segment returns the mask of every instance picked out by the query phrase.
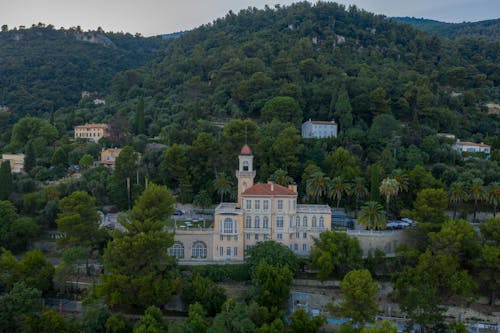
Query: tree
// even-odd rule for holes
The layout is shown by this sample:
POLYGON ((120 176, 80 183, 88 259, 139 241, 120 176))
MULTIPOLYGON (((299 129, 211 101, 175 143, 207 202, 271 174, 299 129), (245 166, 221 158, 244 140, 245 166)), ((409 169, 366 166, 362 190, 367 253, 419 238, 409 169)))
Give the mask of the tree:
POLYGON ((313 266, 319 270, 318 275, 321 280, 323 280, 334 275, 342 275, 353 269, 361 268, 362 262, 362 256, 363 252, 356 237, 351 237, 345 233, 330 231, 326 231, 320 234, 320 238, 314 240, 315 245, 314 246, 311 253, 311 259, 313 266))
POLYGON ((20 148, 31 142, 35 139, 39 139, 43 140, 45 144, 51 143, 58 137, 58 133, 57 129, 53 126, 46 120, 40 118, 34 117, 23 117, 14 125, 12 130, 11 145, 17 148, 20 148))
POLYGON ((128 187, 137 174, 138 164, 138 156, 130 146, 124 146, 115 162, 115 169, 112 176, 112 185, 113 197, 119 206, 123 208, 128 207, 130 210, 130 205, 132 198, 131 187, 128 187))
POLYGON ((417 198, 414 204, 415 212, 415 217, 417 221, 424 222, 441 223, 445 221, 446 217, 444 213, 447 207, 447 196, 446 192, 442 189, 435 189, 429 188, 421 191, 417 194, 417 198))
POLYGON ((224 195, 228 194, 231 192, 232 184, 231 180, 229 178, 224 172, 218 174, 216 179, 214 181, 214 185, 216 192, 220 195, 221 199, 220 201, 222 204, 224 196, 224 195))
POLYGON ((269 180, 274 182, 275 183, 283 186, 287 186, 294 183, 293 180, 284 169, 277 169, 269 178, 269 180))
POLYGON ((352 127, 353 119, 352 112, 352 108, 350 103, 349 96, 345 87, 342 87, 337 98, 335 105, 335 111, 334 115, 339 121, 341 128, 341 130, 345 133, 348 129, 352 127))
POLYGON ((349 192, 348 184, 344 181, 342 177, 339 176, 332 179, 331 180, 328 184, 328 195, 332 200, 336 200, 336 208, 340 208, 340 203, 343 195, 349 192))
POLYGON ((453 203, 453 219, 455 219, 458 206, 462 203, 467 200, 467 194, 465 186, 466 185, 462 182, 456 182, 451 185, 451 187, 449 193, 449 200, 452 205, 453 203))
POLYGON ((274 119, 278 120, 285 123, 291 123, 295 125, 299 125, 302 121, 302 111, 298 102, 294 98, 286 96, 277 96, 267 101, 261 111, 261 119, 265 122, 270 122, 274 119))
POLYGON ((1 163, 0 170, 0 184, 3 184, 0 188, 0 200, 7 200, 10 196, 12 192, 13 188, 12 177, 10 165, 10 161, 4 161, 1 163))
POLYGON ((289 333, 314 333, 318 332, 320 327, 325 323, 325 318, 322 316, 315 316, 309 319, 309 316, 305 310, 301 308, 299 308, 292 314, 291 319, 291 323, 289 333))
POLYGON ((30 140, 26 146, 25 155, 24 166, 25 172, 29 172, 35 167, 36 163, 36 157, 34 147, 32 142, 30 140))
POLYGON ((298 263, 295 253, 286 246, 278 242, 269 239, 268 241, 260 242, 246 250, 245 255, 248 266, 252 276, 254 275, 259 264, 263 261, 272 266, 287 266, 292 273, 296 271, 298 263))
POLYGON ((377 87, 377 88, 373 90, 370 94, 370 112, 371 110, 373 116, 376 116, 385 113, 390 113, 391 109, 390 108, 390 100, 387 99, 386 92, 382 87, 377 87))
POLYGON ((324 163, 327 172, 331 178, 340 177, 347 181, 351 181, 360 175, 359 162, 358 158, 345 149, 340 147, 334 151, 329 153, 326 157, 324 163))
POLYGON ((201 304, 208 315, 213 317, 220 311, 222 306, 226 300, 225 290, 208 278, 201 277, 199 274, 194 274, 183 284, 182 293, 182 299, 185 304, 191 304, 195 303, 201 304))
POLYGON ((145 132, 145 120, 144 107, 145 109, 144 103, 144 99, 141 97, 139 100, 135 117, 135 134, 137 135, 146 133, 145 132))
POLYGON ((328 184, 330 179, 327 176, 326 178, 324 173, 320 171, 316 171, 310 175, 310 176, 306 181, 306 190, 307 196, 315 202, 319 202, 320 198, 327 193, 328 184))
POLYGON ((478 202, 483 200, 485 195, 484 190, 483 184, 483 180, 479 178, 474 178, 470 186, 469 190, 470 194, 470 199, 474 200, 474 205, 473 222, 476 222, 476 217, 478 206, 478 202))
POLYGON ((160 333, 167 332, 168 328, 167 324, 163 318, 163 315, 160 309, 154 306, 149 306, 145 311, 143 316, 139 320, 135 326, 134 333, 160 333))
POLYGON ((106 333, 106 323, 111 314, 107 307, 100 301, 96 301, 91 301, 84 305, 83 313, 80 322, 82 330, 82 333, 106 333))
POLYGON ((20 331, 20 325, 22 320, 28 316, 38 314, 42 308, 42 303, 41 292, 37 289, 28 287, 22 282, 20 282, 15 284, 8 294, 2 295, 0 297, 0 326, 4 332, 15 332, 20 331))
POLYGON ((381 322, 376 322, 373 326, 367 327, 365 327, 361 329, 361 333, 396 333, 398 332, 398 328, 396 325, 392 325, 390 321, 388 320, 384 320, 381 322))
POLYGON ((489 297, 489 305, 493 306, 497 297, 497 294, 500 289, 500 247, 498 246, 487 244, 483 244, 480 249, 479 256, 476 260, 475 265, 479 281, 479 284, 482 290, 488 293, 489 297))
POLYGON ((358 214, 359 200, 364 198, 368 195, 368 191, 365 185, 364 180, 363 178, 357 177, 354 182, 349 188, 349 192, 355 197, 355 218, 358 218, 358 214))
POLYGON ((105 325, 106 331, 106 333, 130 333, 134 330, 132 324, 129 319, 120 314, 117 315, 111 315, 107 320, 105 325))
POLYGON ((487 197, 488 203, 490 203, 493 207, 493 217, 496 217, 497 209, 497 207, 500 203, 500 182, 495 182, 491 184, 488 186, 487 197))
POLYGON ((119 111, 113 115, 113 117, 109 123, 109 140, 117 146, 122 146, 128 141, 130 134, 130 127, 129 123, 127 119, 122 112, 119 111))
POLYGON ((86 169, 90 168, 93 164, 94 160, 91 154, 85 154, 80 158, 79 163, 80 168, 85 170, 86 169))
POLYGON ((385 178, 381 183, 379 188, 379 192, 385 196, 386 202, 386 216, 389 217, 389 212, 390 200, 392 196, 397 196, 400 190, 400 184, 396 179, 392 178, 385 178))
POLYGON ((187 324, 188 326, 189 332, 196 333, 205 333, 208 328, 208 324, 206 318, 206 313, 203 307, 200 303, 197 302, 189 305, 188 320, 187 324))
POLYGON ((55 150, 53 156, 52 154, 51 164, 55 166, 62 167, 66 167, 68 162, 68 157, 66 152, 64 148, 62 147, 57 147, 55 150))
POLYGON ((362 208, 359 215, 358 222, 362 225, 369 229, 373 229, 377 230, 385 228, 387 220, 383 213, 383 208, 378 202, 374 201, 368 201, 362 208))
POLYGON ((273 313, 278 313, 284 306, 290 295, 290 288, 293 277, 293 274, 287 266, 273 266, 264 261, 260 262, 255 271, 253 282, 257 290, 256 297, 257 303, 268 308, 273 313))
POLYGON ((53 309, 46 309, 39 315, 33 315, 28 317, 23 320, 23 332, 32 333, 69 333, 73 331, 69 324, 66 321, 63 316, 53 309))
POLYGON ((365 270, 355 270, 351 271, 345 275, 340 286, 343 293, 343 300, 339 309, 342 316, 350 318, 354 323, 363 327, 366 322, 369 322, 374 320, 378 310, 376 299, 376 295, 378 288, 377 283, 372 281, 372 276, 368 270, 364 269, 365 270))
POLYGON ((4 236, 5 247, 11 250, 16 253, 21 252, 27 249, 31 240, 35 239, 35 237, 39 234, 40 228, 37 222, 31 218, 24 217, 14 220, 10 226, 7 233, 4 236))

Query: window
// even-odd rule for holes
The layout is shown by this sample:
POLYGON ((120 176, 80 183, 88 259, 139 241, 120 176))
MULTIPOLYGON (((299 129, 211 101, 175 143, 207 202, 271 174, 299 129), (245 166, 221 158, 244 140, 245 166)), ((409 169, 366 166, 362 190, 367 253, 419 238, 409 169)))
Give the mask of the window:
POLYGON ((224 235, 221 234, 220 237, 220 241, 224 241, 224 235))
POLYGON ((199 242, 195 242, 192 249, 192 257, 195 258, 206 258, 207 256, 207 247, 205 243, 198 241, 199 242))
POLYGON ((267 229, 268 227, 269 229, 268 217, 266 216, 264 216, 263 221, 263 228, 267 229))
POLYGON ((280 233, 277 234, 277 239, 280 240, 284 239, 283 238, 283 235, 280 233))
POLYGON ((298 232, 296 232, 296 239, 299 239, 300 237, 300 233, 298 232))
POLYGON ((255 209, 258 210, 260 209, 260 200, 256 200, 255 203, 255 209))
POLYGON ((175 242, 171 248, 169 250, 169 255, 176 258, 184 258, 184 247, 182 243, 180 242, 175 242))
POLYGON ((314 229, 317 225, 317 221, 316 216, 313 216, 312 219, 312 226, 314 229))
POLYGON ((259 216, 256 216, 254 220, 254 226, 256 229, 260 228, 260 220, 259 216))
POLYGON ((258 241, 259 239, 259 234, 255 234, 255 240, 258 241))
POLYGON ((234 235, 234 241, 238 241, 238 235, 234 235))
POLYGON ((243 171, 249 171, 249 162, 247 161, 243 161, 243 171))
POLYGON ((277 228, 283 228, 283 216, 277 216, 276 220, 277 228))
POLYGON ((269 204, 268 200, 264 200, 263 203, 263 208, 264 210, 268 210, 268 206, 269 204))
POLYGON ((303 219, 303 226, 306 227, 308 226, 308 221, 307 216, 304 216, 303 219))
POLYGON ((293 251, 293 245, 291 244, 289 246, 291 251, 292 249, 293 251))
POLYGON ((307 244, 303 244, 302 246, 302 250, 303 252, 307 252, 307 244))
POLYGON ((319 226, 320 228, 324 228, 324 218, 322 215, 319 220, 319 226))
POLYGON ((225 248, 221 247, 219 249, 219 255, 221 258, 224 254, 224 249, 225 248))
POLYGON ((246 216, 245 225, 246 228, 251 228, 251 216, 246 216))
POLYGON ((268 240, 269 239, 269 235, 268 234, 264 234, 264 240, 268 240))
POLYGON ((246 208, 250 210, 252 206, 251 204, 251 200, 246 200, 246 208))
POLYGON ((303 238, 306 239, 307 238, 307 234, 305 231, 303 234, 303 238))
POLYGON ((250 234, 248 233, 246 233, 246 240, 250 240, 250 234))
POLYGON ((226 250, 226 256, 231 256, 231 247, 227 247, 226 250))
POLYGON ((300 225, 300 216, 297 216, 296 219, 296 226, 299 227, 300 225))
POLYGON ((231 218, 227 218, 224 220, 224 224, 223 227, 224 233, 233 233, 233 222, 231 218))
POLYGON ((233 252, 233 256, 238 256, 238 247, 234 247, 233 252))
POLYGON ((278 200, 277 206, 278 204, 278 210, 282 210, 283 208, 283 200, 278 200))
POLYGON ((298 251, 298 244, 294 244, 294 250, 297 251, 298 251))

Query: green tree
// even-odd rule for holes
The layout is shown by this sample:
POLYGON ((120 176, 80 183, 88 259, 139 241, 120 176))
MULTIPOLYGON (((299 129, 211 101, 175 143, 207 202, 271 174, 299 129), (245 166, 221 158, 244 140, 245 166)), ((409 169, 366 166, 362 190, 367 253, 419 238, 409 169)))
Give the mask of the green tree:
POLYGON ((396 325, 392 325, 390 321, 388 320, 384 320, 381 322, 376 322, 373 326, 367 327, 365 327, 361 329, 361 333, 396 333, 398 332, 398 328, 396 325))
POLYGON ((208 278, 201 277, 199 274, 194 274, 183 284, 182 293, 182 299, 185 304, 190 304, 197 303, 201 304, 208 315, 213 317, 220 311, 222 306, 226 300, 225 290, 214 282, 208 278))
POLYGON ((188 320, 187 324, 190 332, 195 333, 205 333, 208 328, 208 323, 206 319, 205 320, 206 314, 204 307, 199 303, 197 302, 189 305, 188 320))
POLYGON ((493 207, 493 217, 496 217, 497 209, 497 207, 500 203, 500 182, 494 182, 488 186, 487 194, 487 198, 489 205, 490 203, 493 207))
POLYGON ((269 180, 274 182, 275 183, 283 186, 287 186, 294 183, 293 179, 288 175, 287 171, 286 171, 282 169, 277 169, 269 178, 269 180))
POLYGON ((111 314, 107 307, 100 301, 91 301, 84 304, 83 312, 82 316, 80 320, 80 324, 82 329, 82 333, 102 333, 106 332, 106 323, 111 314))
POLYGON ((458 206, 467 200, 467 193, 464 182, 456 182, 451 185, 449 193, 449 200, 450 202, 453 206, 453 219, 455 219, 458 206))
POLYGON ((107 320, 105 325, 106 331, 106 333, 132 333, 133 329, 132 322, 131 324, 130 320, 125 317, 121 314, 117 314, 119 315, 111 315, 107 320))
POLYGON ((85 154, 80 158, 79 163, 80 168, 84 170, 90 168, 93 164, 94 160, 91 154, 85 154))
POLYGON ((484 291, 489 295, 489 305, 492 307, 496 300, 498 291, 500 290, 500 246, 485 244, 481 246, 479 256, 476 260, 475 265, 480 287, 484 291))
POLYGON ((364 179, 359 177, 357 177, 354 181, 354 182, 349 188, 349 193, 355 197, 355 213, 354 217, 358 219, 358 213, 359 203, 360 199, 364 199, 368 194, 368 191, 365 185, 364 179))
POLYGON ((323 280, 336 274, 336 276, 346 274, 349 270, 360 268, 362 264, 362 255, 363 253, 357 238, 351 237, 345 233, 330 231, 321 232, 320 238, 314 240, 315 245, 314 246, 311 253, 311 259, 313 266, 319 270, 318 275, 321 280, 323 280))
POLYGON ((376 116, 385 113, 390 113, 391 110, 390 105, 390 101, 387 97, 386 91, 381 87, 377 87, 377 88, 373 90, 370 94, 370 112, 371 110, 373 116, 376 116))
POLYGON ((40 118, 34 117, 24 117, 19 120, 13 127, 12 132, 11 145, 18 148, 22 147, 34 139, 38 138, 43 139, 46 144, 51 143, 58 137, 58 133, 57 129, 53 126, 46 120, 40 118))
POLYGON ((342 87, 337 98, 335 105, 335 111, 334 115, 339 121, 342 131, 345 132, 352 127, 353 119, 352 112, 352 108, 350 103, 349 96, 345 87, 342 87))
POLYGON ((315 202, 319 202, 322 196, 327 193, 329 178, 325 177, 324 173, 320 171, 316 171, 310 175, 310 176, 306 181, 306 195, 310 198, 315 202))
POLYGON ((346 183, 342 177, 338 176, 330 180, 327 186, 328 186, 328 197, 332 199, 332 200, 336 200, 336 208, 340 208, 340 203, 343 195, 348 193, 349 192, 349 188, 347 183, 346 183))
POLYGON ((295 125, 299 125, 302 121, 302 111, 298 102, 294 98, 286 96, 279 96, 271 99, 267 101, 261 111, 261 119, 265 122, 270 122, 274 119, 287 123, 291 123, 295 125))
POLYGON ((52 154, 51 164, 55 166, 62 167, 66 167, 68 163, 68 156, 64 148, 63 147, 60 147, 56 148, 53 155, 52 154))
POLYGON ((20 331, 22 320, 29 316, 37 314, 42 310, 42 303, 41 292, 37 289, 28 287, 22 282, 20 282, 15 284, 8 294, 2 295, 0 297, 0 326, 4 332, 15 332, 20 331))
POLYGON ((222 204, 224 196, 224 195, 229 194, 231 193, 232 183, 230 179, 224 172, 218 174, 216 179, 215 179, 213 184, 216 191, 220 196, 221 197, 220 201, 222 204))
POLYGON ((293 274, 287 266, 273 266, 264 261, 260 262, 255 271, 253 282, 257 290, 256 297, 257 303, 268 308, 273 313, 277 313, 284 308, 286 301, 289 299, 291 282, 293 278, 293 274))
POLYGON ((13 188, 12 176, 11 172, 10 163, 9 161, 4 161, 1 163, 0 170, 0 184, 3 184, 0 188, 0 200, 7 200, 10 196, 12 192, 13 188))
POLYGON ((365 269, 366 270, 355 270, 351 271, 345 275, 340 286, 343 293, 343 300, 340 306, 340 311, 341 315, 350 318, 354 323, 363 327, 366 322, 370 322, 374 320, 378 310, 376 299, 376 295, 378 288, 377 283, 372 281, 372 277, 369 271, 365 269))
POLYGON ((145 132, 145 115, 144 110, 145 106, 144 103, 144 99, 141 97, 139 100, 137 107, 135 118, 135 134, 137 135, 146 133, 145 132))
POLYGON ((415 218, 420 222, 424 222, 441 223, 445 221, 446 217, 444 213, 447 207, 447 196, 446 192, 442 189, 435 189, 429 188, 421 191, 417 194, 417 198, 414 204, 415 212, 415 218))
POLYGON ((292 314, 291 319, 291 324, 289 330, 290 333, 315 333, 319 331, 320 327, 324 324, 326 320, 323 316, 315 316, 310 318, 306 311, 300 308, 292 314))
POLYGON ((36 163, 36 157, 34 147, 32 142, 30 140, 26 146, 25 151, 24 168, 26 172, 31 172, 31 170, 35 167, 36 163))
POLYGON ((259 264, 263 261, 272 266, 287 266, 292 273, 295 272, 298 266, 298 262, 295 253, 286 246, 278 242, 269 239, 268 241, 260 242, 246 250, 245 255, 248 266, 252 276, 254 275, 259 264))
POLYGON ((123 208, 127 207, 130 208, 128 204, 132 199, 132 192, 131 194, 132 187, 128 188, 127 186, 128 182, 132 185, 133 180, 136 176, 138 165, 138 156, 130 146, 125 146, 115 161, 115 169, 112 176, 112 192, 114 200, 119 206, 123 208))
POLYGON ((386 216, 389 217, 389 212, 390 200, 392 196, 397 196, 400 190, 400 184, 396 179, 392 178, 385 178, 381 183, 379 188, 379 192, 385 196, 386 202, 386 216))
POLYGON ((474 178, 471 183, 469 189, 469 198, 473 200, 474 202, 473 222, 476 222, 476 217, 478 206, 478 202, 483 200, 485 196, 485 193, 483 185, 483 180, 479 178, 474 178))
POLYGON ((23 332, 32 333, 68 333, 72 332, 72 329, 61 314, 60 314, 53 309, 46 309, 39 315, 34 315, 30 316, 23 320, 23 332))
POLYGON ((358 158, 345 149, 340 147, 334 151, 329 153, 326 157, 324 163, 325 169, 331 178, 340 177, 347 181, 351 181, 360 175, 359 162, 358 158))
POLYGON ((145 310, 144 314, 137 323, 134 328, 134 333, 163 333, 168 331, 168 327, 163 317, 163 315, 160 309, 154 306, 150 306, 145 310))
POLYGON ((383 208, 378 202, 374 201, 368 201, 362 208, 359 215, 358 222, 362 225, 371 230, 375 229, 376 230, 384 229, 386 225, 387 220, 383 213, 383 208))

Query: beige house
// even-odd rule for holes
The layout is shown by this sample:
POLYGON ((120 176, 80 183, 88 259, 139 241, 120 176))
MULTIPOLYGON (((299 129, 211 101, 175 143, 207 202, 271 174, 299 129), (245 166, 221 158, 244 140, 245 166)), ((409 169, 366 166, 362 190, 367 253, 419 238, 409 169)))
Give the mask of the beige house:
POLYGON ((10 163, 11 172, 14 173, 19 173, 23 171, 24 171, 24 165, 25 155, 21 153, 22 154, 2 154, 2 158, 1 161, 9 161, 10 163))
POLYGON ((86 124, 84 125, 75 126, 74 131, 74 138, 76 139, 81 138, 90 140, 96 142, 98 142, 101 138, 109 136, 109 126, 106 124, 86 124))
POLYGON ((327 230, 331 230, 331 208, 327 205, 305 205, 297 204, 297 190, 295 185, 283 186, 271 182, 254 184, 255 172, 253 168, 253 154, 246 144, 242 149, 239 156, 239 169, 235 172, 238 180, 238 199, 236 203, 222 203, 215 209, 214 227, 210 229, 196 230, 184 230, 176 231, 174 245, 170 250, 170 254, 177 257, 182 261, 194 261, 239 262, 244 260, 244 251, 259 242, 267 240, 274 240, 287 246, 299 256, 308 256, 314 243, 314 238, 319 238, 320 233, 327 230))
POLYGON ((106 149, 102 149, 99 164, 110 167, 112 169, 114 169, 115 165, 116 158, 118 157, 122 150, 121 148, 110 148, 106 149))

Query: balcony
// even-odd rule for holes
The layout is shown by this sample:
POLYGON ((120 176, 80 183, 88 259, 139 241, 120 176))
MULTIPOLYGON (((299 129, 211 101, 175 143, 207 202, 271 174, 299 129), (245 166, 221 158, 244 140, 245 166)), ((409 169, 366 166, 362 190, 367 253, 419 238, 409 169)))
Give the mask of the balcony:
POLYGON ((257 233, 261 234, 262 233, 268 234, 272 231, 271 230, 270 228, 245 228, 244 231, 246 233, 253 233, 253 234, 257 233))

